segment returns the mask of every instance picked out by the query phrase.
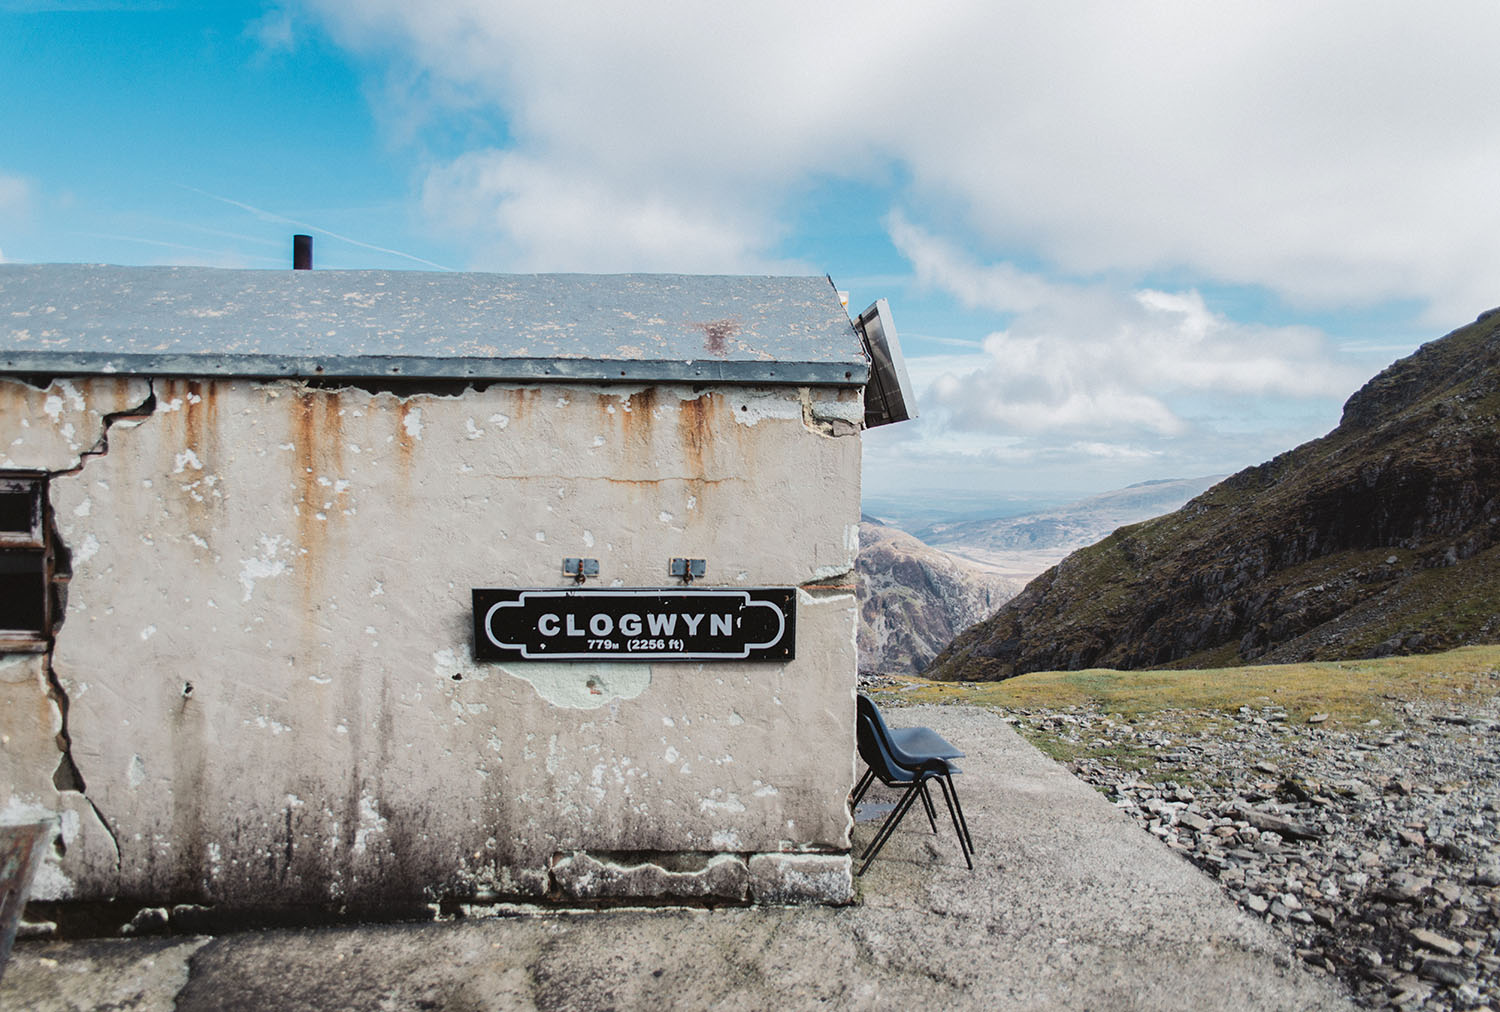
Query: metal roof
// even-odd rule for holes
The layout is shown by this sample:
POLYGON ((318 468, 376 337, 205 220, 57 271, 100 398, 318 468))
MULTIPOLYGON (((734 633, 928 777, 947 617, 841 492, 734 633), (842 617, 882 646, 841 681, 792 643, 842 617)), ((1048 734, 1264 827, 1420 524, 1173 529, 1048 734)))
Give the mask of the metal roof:
POLYGON ((659 381, 863 385, 870 369, 853 326, 828 278, 670 275, 513 275, 400 271, 225 270, 216 268, 0 264, 0 373, 295 377, 369 377, 504 380, 659 381))

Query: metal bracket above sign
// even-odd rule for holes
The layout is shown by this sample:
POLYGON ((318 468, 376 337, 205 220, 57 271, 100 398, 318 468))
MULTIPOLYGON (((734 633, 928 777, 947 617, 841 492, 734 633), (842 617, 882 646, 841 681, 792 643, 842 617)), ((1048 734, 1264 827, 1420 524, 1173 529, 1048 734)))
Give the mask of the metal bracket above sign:
POLYGON ((574 578, 578 583, 582 583, 588 577, 597 577, 600 571, 598 559, 589 558, 564 558, 562 566, 563 574, 574 578))
POLYGON ((795 658, 796 588, 667 587, 663 588, 579 588, 473 589, 474 655, 476 660, 545 661, 789 661, 795 658))
POLYGON ((674 558, 670 559, 669 571, 671 576, 682 579, 685 583, 689 583, 693 580, 703 578, 706 574, 706 561, 702 559, 680 558, 674 558))

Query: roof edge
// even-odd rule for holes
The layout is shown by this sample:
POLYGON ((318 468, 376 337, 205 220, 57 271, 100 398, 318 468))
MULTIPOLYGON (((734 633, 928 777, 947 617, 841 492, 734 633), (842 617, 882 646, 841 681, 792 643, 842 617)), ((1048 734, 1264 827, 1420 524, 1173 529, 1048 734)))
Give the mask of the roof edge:
POLYGON ((589 358, 527 358, 459 359, 412 356, 344 356, 324 358, 314 356, 155 354, 147 355, 9 350, 0 354, 0 374, 83 375, 132 375, 274 379, 373 378, 422 380, 531 381, 619 383, 664 382, 714 382, 735 385, 804 385, 862 387, 869 381, 868 363, 767 362, 756 360, 636 360, 589 358))

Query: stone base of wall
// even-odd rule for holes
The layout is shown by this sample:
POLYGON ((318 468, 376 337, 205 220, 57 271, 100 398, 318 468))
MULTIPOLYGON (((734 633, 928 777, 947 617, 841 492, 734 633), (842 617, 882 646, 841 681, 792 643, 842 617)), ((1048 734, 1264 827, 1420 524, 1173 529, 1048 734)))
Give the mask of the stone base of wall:
POLYGON ((751 897, 754 903, 778 905, 811 903, 842 904, 851 902, 853 898, 852 860, 849 854, 763 853, 751 856, 748 862, 751 897))
POLYGON ((852 865, 849 854, 790 853, 617 855, 576 852, 558 856, 550 872, 563 901, 623 900, 776 904, 844 904, 853 898, 852 865))
POLYGON ((323 924, 514 915, 572 906, 645 905, 843 905, 854 901, 852 862, 849 853, 679 853, 625 854, 576 851, 556 855, 550 869, 504 869, 499 878, 465 895, 451 895, 436 902, 398 901, 382 905, 276 905, 253 906, 205 904, 143 905, 125 900, 93 901, 31 901, 22 934, 35 937, 86 937, 172 933, 211 933, 259 928, 323 924))

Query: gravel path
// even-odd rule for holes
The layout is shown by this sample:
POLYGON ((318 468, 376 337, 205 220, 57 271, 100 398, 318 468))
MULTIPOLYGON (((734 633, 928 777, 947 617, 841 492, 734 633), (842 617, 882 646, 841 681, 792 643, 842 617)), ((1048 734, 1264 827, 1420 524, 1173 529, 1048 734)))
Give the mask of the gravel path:
POLYGON ((1240 906, 1285 934, 1303 961, 1339 974, 1366 1007, 1436 1010, 1500 1008, 1500 699, 1463 707, 1404 704, 1404 728, 1372 724, 1336 731, 1317 721, 1295 724, 1281 708, 1243 709, 1231 717, 1201 712, 1166 712, 1132 723, 1091 711, 1010 711, 1006 718, 1029 738, 1078 757, 1068 766, 1154 835, 1216 878, 1240 906))

